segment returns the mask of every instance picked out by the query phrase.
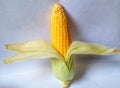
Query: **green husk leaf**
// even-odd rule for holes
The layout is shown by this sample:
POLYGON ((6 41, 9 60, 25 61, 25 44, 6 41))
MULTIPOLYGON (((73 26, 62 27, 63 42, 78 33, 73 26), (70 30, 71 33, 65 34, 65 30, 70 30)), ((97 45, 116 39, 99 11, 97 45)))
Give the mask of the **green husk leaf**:
POLYGON ((58 59, 51 59, 52 66, 53 72, 57 79, 58 79, 64 82, 65 81, 72 80, 75 72, 74 69, 74 63, 73 58, 67 62, 63 62, 62 60, 58 59), (69 64, 68 65, 68 63, 69 63, 69 64))

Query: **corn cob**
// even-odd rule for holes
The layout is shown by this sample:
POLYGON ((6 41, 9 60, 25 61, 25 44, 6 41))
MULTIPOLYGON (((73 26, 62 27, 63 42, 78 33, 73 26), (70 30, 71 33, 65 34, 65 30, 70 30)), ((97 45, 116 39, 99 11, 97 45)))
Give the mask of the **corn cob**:
POLYGON ((52 35, 51 33, 52 37, 52 45, 58 50, 61 55, 65 58, 67 52, 71 43, 71 40, 68 27, 67 17, 65 12, 62 6, 58 3, 58 5, 57 3, 53 9, 52 15, 51 18, 51 27, 52 31, 51 29, 52 35))

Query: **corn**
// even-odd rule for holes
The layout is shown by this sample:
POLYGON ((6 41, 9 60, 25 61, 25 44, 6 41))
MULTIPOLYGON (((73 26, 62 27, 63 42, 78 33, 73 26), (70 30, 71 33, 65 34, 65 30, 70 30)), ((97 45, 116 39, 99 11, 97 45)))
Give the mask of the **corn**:
POLYGON ((71 40, 68 27, 67 17, 65 12, 62 6, 58 3, 58 5, 57 3, 53 9, 52 15, 51 18, 51 27, 52 31, 51 29, 52 35, 51 33, 52 37, 52 44, 63 57, 65 58, 67 52, 71 43, 71 40))
POLYGON ((64 10, 60 4, 56 4, 53 10, 52 15, 52 20, 51 18, 52 24, 52 31, 51 29, 52 35, 52 45, 47 42, 48 41, 40 40, 36 40, 22 43, 8 44, 7 43, 6 47, 8 50, 12 50, 20 53, 18 53, 18 54, 9 58, 5 60, 4 59, 4 63, 9 64, 15 62, 19 62, 25 60, 37 58, 41 57, 44 58, 48 58, 50 57, 53 72, 56 77, 57 78, 63 82, 63 88, 68 88, 72 79, 73 79, 75 74, 74 65, 74 59, 73 54, 87 54, 104 55, 109 55, 116 54, 120 53, 120 50, 119 50, 115 48, 109 48, 105 46, 96 44, 82 42, 80 41, 74 41, 72 42, 70 36, 69 32, 68 27, 67 17, 64 11, 64 10), (66 58, 65 60, 62 58, 66 58), (53 45, 54 47, 51 46, 53 45), (62 55, 63 57, 60 56, 62 55), (71 41, 72 43, 71 45, 71 41), (70 48, 68 47, 70 46, 70 48), (57 52, 56 50, 57 48, 57 52), (66 54, 67 52, 67 56, 66 54), (69 48, 69 51, 68 49, 69 48), (61 53, 58 53, 59 52, 61 53))

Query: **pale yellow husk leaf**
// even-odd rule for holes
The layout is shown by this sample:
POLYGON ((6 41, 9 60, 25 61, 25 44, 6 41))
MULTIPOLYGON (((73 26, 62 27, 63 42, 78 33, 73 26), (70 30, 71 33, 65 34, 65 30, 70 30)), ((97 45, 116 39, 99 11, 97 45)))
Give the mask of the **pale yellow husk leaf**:
POLYGON ((8 63, 10 63, 17 62, 30 59, 39 58, 51 58, 62 59, 63 61, 63 57, 55 50, 57 49, 54 49, 54 48, 51 44, 44 40, 33 40, 35 41, 31 41, 22 43, 8 44, 6 46, 7 49, 10 50, 19 52, 18 54, 9 58, 3 61, 7 64, 8 63))
POLYGON ((110 48, 106 46, 98 44, 84 42, 78 41, 74 41, 71 45, 67 53, 66 59, 68 60, 71 56, 71 55, 76 54, 87 54, 102 55, 111 55, 120 53, 120 50, 119 50, 115 48, 110 48))
POLYGON ((10 44, 6 44, 6 48, 9 50, 15 51, 18 52, 31 52, 43 50, 47 50, 48 51, 49 50, 53 52, 57 52, 56 51, 52 46, 50 43, 45 40, 32 40, 34 41, 29 41, 20 43, 10 44))

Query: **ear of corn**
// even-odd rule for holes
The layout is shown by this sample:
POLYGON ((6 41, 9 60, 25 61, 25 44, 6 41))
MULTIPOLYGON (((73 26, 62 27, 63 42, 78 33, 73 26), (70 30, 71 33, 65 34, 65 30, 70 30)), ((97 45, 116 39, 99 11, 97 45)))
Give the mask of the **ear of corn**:
POLYGON ((120 52, 120 51, 115 48, 111 48, 111 49, 105 46, 96 44, 82 42, 80 41, 75 41, 71 44, 70 34, 69 33, 68 26, 67 17, 61 5, 60 4, 56 4, 53 10, 52 15, 52 20, 51 18, 52 24, 52 45, 50 44, 46 41, 42 40, 38 40, 21 43, 11 44, 7 44, 6 47, 9 50, 11 50, 19 52, 20 53, 16 55, 5 60, 3 61, 6 63, 10 63, 22 61, 27 59, 40 58, 40 57, 45 58, 51 58, 51 60, 53 72, 58 79, 62 81, 63 81, 63 88, 68 88, 69 85, 71 80, 73 79, 75 73, 74 68, 74 61, 73 54, 90 54, 103 55, 107 55, 116 54, 120 52), (64 57, 65 59, 62 58, 64 57))
MULTIPOLYGON (((52 35, 51 33, 52 39, 52 44, 57 50, 64 58, 65 59, 67 52, 70 46, 72 41, 71 40, 68 26, 68 22, 66 14, 62 6, 59 3, 54 6, 51 18, 51 29, 52 35)), ((54 75, 60 80, 63 81, 63 86, 64 88, 68 88, 70 82, 73 78, 75 72, 74 71, 74 62, 72 56, 71 59, 66 63, 66 67, 64 63, 59 60, 53 59, 51 60, 52 64, 52 67, 54 75)))
POLYGON ((71 40, 68 27, 67 17, 65 12, 62 6, 58 3, 59 4, 56 4, 53 10, 51 18, 51 22, 52 26, 51 24, 52 30, 51 29, 52 35, 51 33, 52 36, 52 43, 54 47, 58 50, 63 57, 65 57, 71 43, 71 40))

